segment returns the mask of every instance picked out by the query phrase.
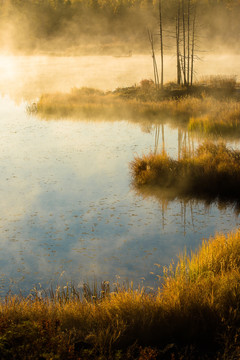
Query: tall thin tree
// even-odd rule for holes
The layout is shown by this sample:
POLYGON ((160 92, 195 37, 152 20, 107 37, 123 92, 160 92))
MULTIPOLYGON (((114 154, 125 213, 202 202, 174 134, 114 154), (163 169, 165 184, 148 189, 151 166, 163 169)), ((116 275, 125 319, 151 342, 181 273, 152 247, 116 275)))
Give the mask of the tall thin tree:
POLYGON ((183 73, 184 81, 184 85, 186 85, 186 46, 185 29, 185 7, 184 0, 182 0, 182 22, 183 28, 182 26, 183 34, 183 73))
POLYGON ((188 23, 187 21, 188 26, 187 31, 188 36, 187 43, 187 85, 189 85, 190 68, 190 1, 192 0, 188 0, 188 6, 187 15, 188 21, 187 19, 188 23))
POLYGON ((194 5, 193 16, 192 33, 192 43, 191 60, 191 87, 193 83, 194 66, 194 60, 195 44, 195 34, 196 18, 196 4, 194 5))
POLYGON ((181 1, 177 0, 178 2, 177 12, 176 19, 176 40, 177 64, 177 84, 180 85, 181 81, 181 72, 180 55, 180 2, 181 1))
POLYGON ((163 60, 163 35, 162 18, 162 0, 159 0, 159 23, 160 37, 160 41, 161 57, 161 87, 163 90, 163 65, 164 67, 163 60))
POLYGON ((159 88, 159 78, 157 65, 154 46, 154 41, 152 33, 149 29, 148 31, 148 34, 151 47, 152 53, 153 65, 154 75, 154 79, 156 87, 159 88))

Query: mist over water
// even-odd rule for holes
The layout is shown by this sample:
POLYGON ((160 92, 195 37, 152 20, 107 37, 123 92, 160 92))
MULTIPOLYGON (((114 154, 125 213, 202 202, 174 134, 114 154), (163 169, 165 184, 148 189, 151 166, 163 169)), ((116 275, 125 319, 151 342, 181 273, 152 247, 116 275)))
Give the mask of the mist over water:
MULTIPOLYGON (((119 122, 56 119, 51 121, 44 121, 33 115, 28 115, 26 109, 27 101, 33 101, 44 92, 67 91, 73 87, 90 86, 106 89, 131 85, 151 76, 151 59, 147 56, 133 56, 129 58, 99 57, 62 57, 2 56, 0 60, 1 77, 0 119, 1 123, 0 140, 0 185, 2 212, 0 217, 1 239, 0 263, 1 267, 1 295, 5 294, 10 289, 14 292, 22 291, 28 293, 37 283, 47 289, 50 284, 65 283, 70 280, 81 286, 83 281, 102 280, 114 281, 118 275, 121 280, 133 280, 136 285, 142 283, 147 286, 156 284, 156 276, 160 271, 154 264, 168 265, 186 247, 188 251, 197 247, 203 239, 222 231, 227 232, 239 226, 239 217, 231 205, 223 206, 216 204, 206 207, 203 202, 163 201, 138 195, 132 188, 128 164, 136 154, 140 155, 154 149, 155 139, 154 128, 145 133, 140 126, 123 119, 119 122)), ((165 147, 170 156, 177 156, 178 130, 165 125, 165 147)), ((169 57, 169 81, 175 72, 171 69, 174 59, 169 57)), ((226 56, 215 71, 222 73, 221 69, 230 70, 225 67, 226 56)), ((232 64, 239 60, 231 57, 232 64)), ((198 73, 204 74, 202 67, 198 73)))
MULTIPOLYGON (((68 92, 74 87, 91 87, 103 90, 113 90, 119 87, 131 86, 138 83, 144 79, 153 79, 153 74, 152 59, 150 55, 134 55, 130 57, 96 56, 55 57, 57 56, 26 56, 0 55, 0 71, 1 75, 0 92, 3 95, 8 95, 18 103, 24 100, 33 101, 39 97, 42 93, 63 92, 68 92)), ((217 75, 236 75, 239 79, 240 75, 240 56, 228 54, 222 55, 203 55, 200 61, 196 61, 195 80, 201 80, 203 76, 217 75)), ((164 82, 176 81, 176 61, 175 56, 165 56, 165 69, 164 82)))

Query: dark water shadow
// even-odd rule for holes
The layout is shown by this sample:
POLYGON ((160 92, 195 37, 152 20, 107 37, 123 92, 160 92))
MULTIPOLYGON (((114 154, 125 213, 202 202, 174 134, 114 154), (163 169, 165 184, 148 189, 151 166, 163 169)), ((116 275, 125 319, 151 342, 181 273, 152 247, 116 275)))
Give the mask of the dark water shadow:
POLYGON ((177 188, 162 188, 158 186, 149 186, 147 185, 138 187, 131 183, 132 188, 137 195, 146 198, 152 198, 158 201, 162 206, 167 206, 168 202, 178 201, 182 202, 186 206, 192 206, 198 203, 202 204, 207 208, 213 205, 217 206, 218 209, 222 210, 231 208, 237 217, 240 213, 240 197, 236 197, 232 194, 219 195, 217 196, 213 194, 196 194, 192 193, 188 195, 183 194, 179 192, 177 188))

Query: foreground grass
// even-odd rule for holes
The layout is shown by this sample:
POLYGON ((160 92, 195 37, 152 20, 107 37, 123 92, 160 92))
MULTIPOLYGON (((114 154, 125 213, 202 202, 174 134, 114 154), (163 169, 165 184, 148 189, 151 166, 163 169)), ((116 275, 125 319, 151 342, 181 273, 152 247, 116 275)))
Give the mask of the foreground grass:
POLYGON ((240 152, 228 149, 225 144, 217 144, 206 142, 200 146, 194 154, 190 154, 186 153, 181 159, 175 160, 169 157, 166 153, 145 155, 141 157, 135 157, 130 166, 133 178, 133 184, 138 188, 144 185, 156 185, 162 188, 174 189, 179 195, 186 195, 220 197, 239 200, 240 194, 240 190, 239 186, 240 180, 240 152))
POLYGON ((140 85, 126 88, 120 88, 112 92, 104 92, 99 90, 88 88, 74 89, 68 94, 61 93, 49 94, 43 94, 37 103, 29 107, 30 112, 36 112, 42 117, 47 118, 81 118, 81 117, 93 119, 129 119, 135 121, 140 121, 144 120, 153 121, 162 121, 167 118, 178 124, 183 124, 191 131, 218 134, 236 135, 240 129, 240 109, 239 94, 231 80, 223 80, 217 78, 213 85, 211 81, 204 85, 198 84, 190 89, 184 88, 177 88, 174 84, 166 86, 163 91, 157 90, 153 82, 148 80, 143 80, 140 85))
POLYGON ((198 251, 188 256, 181 256, 176 267, 172 265, 164 270, 162 285, 153 293, 147 293, 142 289, 134 290, 130 288, 124 289, 118 286, 111 292, 106 282, 98 296, 91 294, 90 290, 85 288, 85 297, 68 287, 42 299, 35 294, 26 298, 10 296, 0 303, 0 349, 1 359, 137 359, 141 360, 154 359, 238 359, 240 354, 240 231, 226 235, 219 235, 204 242, 198 251))

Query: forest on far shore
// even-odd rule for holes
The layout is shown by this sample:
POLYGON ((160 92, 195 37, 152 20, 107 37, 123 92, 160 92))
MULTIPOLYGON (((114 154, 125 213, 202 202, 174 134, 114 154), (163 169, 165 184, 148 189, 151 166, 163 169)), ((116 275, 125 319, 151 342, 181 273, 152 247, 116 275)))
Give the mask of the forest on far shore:
MULTIPOLYGON (((0 51, 22 52, 67 51, 75 50, 80 53, 113 54, 117 52, 122 53, 132 50, 136 53, 149 51, 148 37, 146 29, 149 28, 157 34, 158 30, 158 0, 1 0, 0 5, 0 51)), ((191 0, 191 6, 197 5, 198 34, 203 50, 218 51, 227 46, 229 50, 238 51, 238 41, 240 29, 240 2, 236 0, 191 0)), ((178 3, 186 2, 186 7, 189 0, 162 0, 163 32, 167 51, 171 53, 171 45, 174 41, 174 28, 178 3)))

